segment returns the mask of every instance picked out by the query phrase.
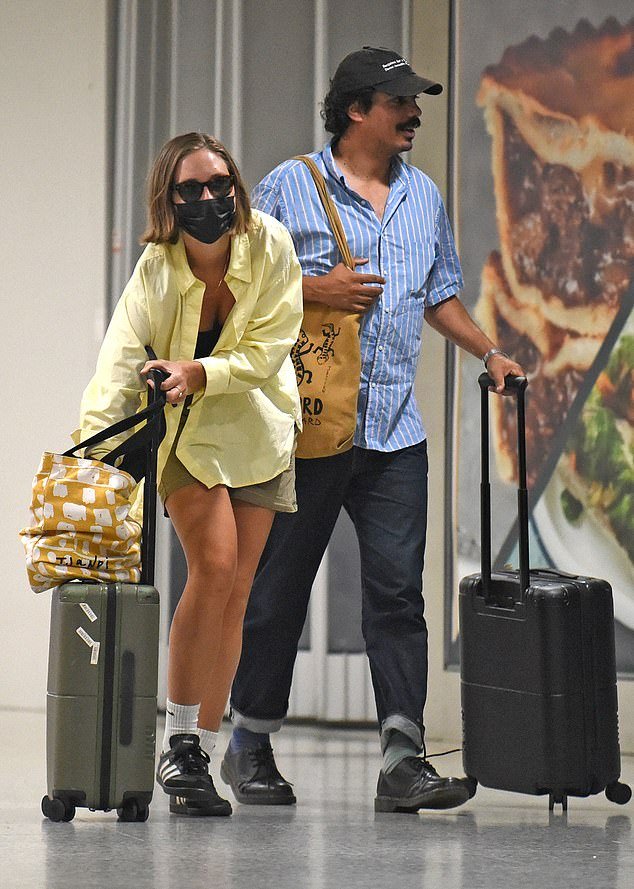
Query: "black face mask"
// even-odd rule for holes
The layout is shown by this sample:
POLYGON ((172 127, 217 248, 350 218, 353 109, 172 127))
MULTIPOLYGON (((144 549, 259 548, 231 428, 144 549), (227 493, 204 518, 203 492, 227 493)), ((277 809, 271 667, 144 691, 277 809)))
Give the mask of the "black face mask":
POLYGON ((195 239, 206 244, 212 244, 233 227, 235 216, 235 198, 231 196, 226 198, 203 200, 174 205, 177 220, 180 227, 195 239))

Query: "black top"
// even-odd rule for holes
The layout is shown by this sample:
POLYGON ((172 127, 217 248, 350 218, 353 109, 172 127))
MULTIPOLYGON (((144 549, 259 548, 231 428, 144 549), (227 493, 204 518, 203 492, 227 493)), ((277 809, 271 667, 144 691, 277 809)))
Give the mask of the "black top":
POLYGON ((223 325, 220 322, 216 321, 211 329, 199 331, 194 355, 194 359, 208 357, 217 343, 221 333, 223 325))

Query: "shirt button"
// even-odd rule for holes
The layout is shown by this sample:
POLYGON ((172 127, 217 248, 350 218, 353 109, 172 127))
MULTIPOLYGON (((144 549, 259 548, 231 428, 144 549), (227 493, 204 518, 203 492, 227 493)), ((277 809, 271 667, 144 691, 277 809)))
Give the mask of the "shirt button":
POLYGON ((372 382, 371 386, 373 387, 371 388, 376 388, 376 385, 378 385, 374 382, 372 382))
POLYGON ((378 349, 379 351, 383 351, 383 346, 379 346, 378 349))

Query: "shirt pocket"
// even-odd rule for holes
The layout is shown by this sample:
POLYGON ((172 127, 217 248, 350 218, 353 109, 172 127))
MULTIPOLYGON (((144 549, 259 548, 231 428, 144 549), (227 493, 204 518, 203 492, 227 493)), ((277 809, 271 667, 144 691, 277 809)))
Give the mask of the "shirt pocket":
POLYGON ((392 243, 392 252, 396 265, 401 292, 407 295, 424 298, 428 279, 435 260, 435 243, 432 235, 428 236, 420 229, 414 227, 410 229, 401 231, 398 243, 392 243))

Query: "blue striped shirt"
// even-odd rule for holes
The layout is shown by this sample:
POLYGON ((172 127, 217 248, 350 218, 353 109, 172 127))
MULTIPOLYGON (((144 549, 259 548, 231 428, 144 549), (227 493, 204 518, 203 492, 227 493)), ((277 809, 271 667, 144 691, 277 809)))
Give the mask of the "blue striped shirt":
MULTIPOLYGON (((378 217, 371 204, 349 188, 333 157, 330 145, 321 152, 311 154, 326 179, 327 186, 339 213, 353 257, 368 258, 368 263, 357 268, 359 272, 381 275, 387 280, 382 295, 362 318, 361 335, 362 363, 355 446, 389 452, 419 443, 426 437, 414 393, 414 382, 420 351, 424 309, 455 295, 463 286, 461 271, 448 218, 436 185, 421 171, 396 157, 392 164, 389 193, 382 221, 378 217)), ((257 185, 252 194, 254 207, 279 219, 290 232, 305 276, 322 276, 342 260, 308 168, 301 161, 289 160, 279 165, 257 185)))

